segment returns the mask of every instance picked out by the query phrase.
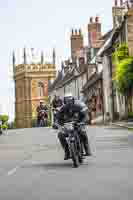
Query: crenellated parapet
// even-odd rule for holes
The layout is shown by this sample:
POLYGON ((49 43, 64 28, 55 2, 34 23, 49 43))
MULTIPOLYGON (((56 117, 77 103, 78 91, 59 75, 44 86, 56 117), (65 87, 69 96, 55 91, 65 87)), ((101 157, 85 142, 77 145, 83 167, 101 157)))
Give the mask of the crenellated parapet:
POLYGON ((26 64, 28 65, 21 64, 16 66, 14 70, 14 77, 15 77, 22 74, 22 75, 25 74, 28 76, 28 73, 30 77, 30 74, 35 74, 37 73, 49 76, 50 74, 54 76, 56 75, 56 70, 54 65, 52 64, 46 63, 48 64, 26 64))

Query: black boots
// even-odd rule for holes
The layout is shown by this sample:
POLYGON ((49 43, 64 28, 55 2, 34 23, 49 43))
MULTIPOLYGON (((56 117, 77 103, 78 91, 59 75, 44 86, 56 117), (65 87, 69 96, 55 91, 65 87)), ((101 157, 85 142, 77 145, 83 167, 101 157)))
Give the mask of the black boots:
POLYGON ((64 160, 68 160, 70 158, 69 151, 65 151, 65 153, 64 160))
POLYGON ((65 153, 64 160, 68 160, 70 158, 69 149, 67 147, 64 149, 65 153))
POLYGON ((88 143, 87 143, 83 145, 85 146, 84 147, 86 155, 87 156, 91 156, 92 155, 91 152, 90 147, 88 143))

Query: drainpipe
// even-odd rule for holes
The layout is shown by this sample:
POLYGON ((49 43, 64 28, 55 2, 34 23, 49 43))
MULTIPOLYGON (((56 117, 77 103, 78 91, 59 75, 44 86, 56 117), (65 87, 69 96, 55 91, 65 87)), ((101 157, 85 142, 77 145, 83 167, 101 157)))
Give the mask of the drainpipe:
POLYGON ((102 110, 103 120, 103 124, 104 122, 104 114, 105 116, 104 109, 104 99, 103 86, 103 79, 102 77, 101 84, 101 90, 102 96, 101 94, 102 106, 102 110))
POLYGON ((114 100, 113 87, 112 74, 113 76, 112 67, 112 54, 110 54, 109 57, 109 67, 110 81, 110 88, 111 92, 110 90, 111 96, 111 116, 112 114, 111 118, 113 119, 111 119, 113 123, 114 119, 114 100))

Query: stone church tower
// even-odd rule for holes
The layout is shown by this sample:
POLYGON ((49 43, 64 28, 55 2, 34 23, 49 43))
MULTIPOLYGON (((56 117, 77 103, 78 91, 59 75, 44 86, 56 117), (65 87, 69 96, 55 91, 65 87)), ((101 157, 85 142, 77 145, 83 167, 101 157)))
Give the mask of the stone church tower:
POLYGON ((36 109, 39 104, 40 100, 42 100, 47 103, 48 99, 48 84, 49 82, 54 80, 56 76, 55 55, 55 49, 53 52, 53 63, 50 63, 44 64, 43 53, 41 53, 40 63, 36 63, 28 64, 27 61, 26 49, 24 49, 23 52, 23 63, 18 65, 15 65, 15 53, 13 53, 13 59, 12 57, 13 65, 13 69, 15 85, 15 114, 16 124, 17 128, 28 128, 32 127, 32 119, 36 119, 36 109))

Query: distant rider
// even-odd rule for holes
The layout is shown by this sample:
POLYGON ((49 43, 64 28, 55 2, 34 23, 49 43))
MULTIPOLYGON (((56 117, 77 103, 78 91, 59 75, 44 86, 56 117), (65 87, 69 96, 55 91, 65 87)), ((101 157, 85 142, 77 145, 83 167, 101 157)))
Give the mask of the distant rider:
POLYGON ((52 103, 53 108, 55 108, 55 109, 62 106, 63 104, 62 99, 57 95, 55 95, 53 100, 52 103))
POLYGON ((63 104, 63 102, 61 98, 57 95, 55 94, 53 101, 52 100, 52 105, 54 113, 53 116, 54 114, 53 118, 54 116, 54 123, 56 121, 56 117, 58 109, 60 109, 63 104))
POLYGON ((41 117, 40 116, 40 112, 45 110, 47 113, 48 109, 46 105, 45 106, 43 101, 40 101, 40 105, 38 106, 36 110, 37 112, 37 124, 41 123, 40 122, 41 117))

